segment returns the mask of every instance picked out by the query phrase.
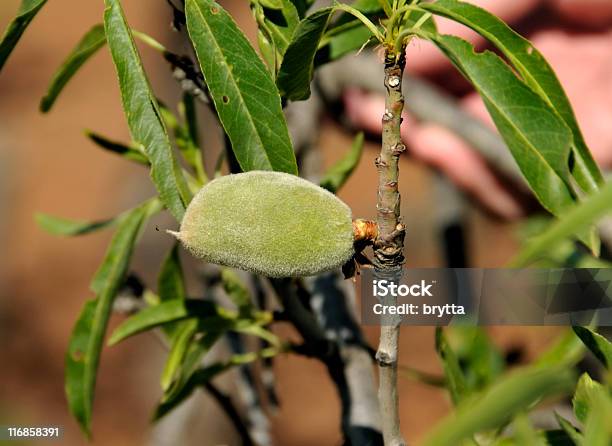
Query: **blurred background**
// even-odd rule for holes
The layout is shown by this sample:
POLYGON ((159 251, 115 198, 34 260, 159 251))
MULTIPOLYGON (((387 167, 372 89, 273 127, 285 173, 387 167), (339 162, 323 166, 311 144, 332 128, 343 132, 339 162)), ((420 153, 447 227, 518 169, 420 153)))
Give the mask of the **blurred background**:
MULTIPOLYGON (((104 48, 75 76, 49 116, 38 113, 38 105, 52 75, 73 46, 92 25, 102 21, 103 2, 52 1, 36 17, 0 75, 0 239, 3 250, 0 267, 0 425, 62 425, 65 429, 63 444, 87 444, 73 419, 68 414, 63 391, 64 356, 70 332, 84 301, 92 296, 88 284, 102 257, 112 233, 105 231, 82 237, 60 239, 44 233, 34 221, 36 211, 73 219, 94 220, 112 216, 150 196, 154 192, 145 169, 95 147, 82 133, 89 128, 117 140, 129 141, 112 61, 104 48)), ((147 445, 151 437, 150 415, 160 394, 158 380, 166 353, 153 336, 143 335, 103 351, 94 407, 93 445, 147 445)), ((278 445, 341 445, 339 426, 340 406, 322 363, 294 355, 279 356, 274 365, 280 402, 279 412, 271 416, 273 434, 278 445)), ((426 162, 407 155, 401 159, 402 214, 407 225, 406 254, 408 266, 432 267, 446 264, 436 205, 441 201, 438 174, 426 162)), ((464 205, 465 249, 470 267, 502 267, 517 248, 516 223, 505 222, 466 199, 464 205)), ((400 377, 402 430, 409 441, 418 440, 450 407, 446 392, 400 377)), ((170 27, 171 11, 165 1, 132 0, 123 2, 129 22, 136 29, 147 32, 177 53, 186 51, 170 27)), ((355 173, 338 195, 352 207, 355 217, 374 217, 376 173, 373 162, 378 150, 374 134, 355 173)), ((195 398, 198 409, 192 412, 188 435, 202 445, 239 444, 225 415, 202 392, 195 398)), ((500 348, 518 362, 528 361, 558 333, 554 328, 490 328, 490 332, 500 348)), ((433 328, 404 327, 401 336, 400 363, 426 372, 441 373, 434 349, 433 328)), ((171 242, 163 230, 173 223, 162 218, 150 226, 135 254, 134 269, 153 284, 157 269, 171 242)), ((324 166, 332 165, 349 149, 354 134, 334 107, 324 118, 318 141, 324 166)), ((165 103, 174 104, 181 94, 177 83, 171 78, 167 64, 154 52, 141 46, 141 54, 155 92, 165 103)), ((233 0, 223 2, 253 42, 256 33, 247 3, 233 0)), ((219 149, 220 133, 202 112, 204 151, 210 161, 219 149)), ((459 97, 466 93, 465 86, 457 79, 429 72, 430 79, 459 97)), ((18 8, 19 0, 5 0, 0 3, 0 29, 4 29, 18 8)), ((519 24, 528 28, 547 14, 542 8, 523 16, 519 24)), ((365 327, 365 335, 373 347, 377 344, 378 327, 365 327)), ((276 332, 285 337, 297 337, 289 328, 280 324, 276 332)), ((233 389, 231 373, 222 378, 224 388, 233 389)), ((612 63, 608 85, 612 89, 612 63)), ((167 444, 192 444, 185 440, 167 444)), ((425 48, 415 48, 415 57, 425 48)), ((113 327, 122 318, 114 316, 113 327)))

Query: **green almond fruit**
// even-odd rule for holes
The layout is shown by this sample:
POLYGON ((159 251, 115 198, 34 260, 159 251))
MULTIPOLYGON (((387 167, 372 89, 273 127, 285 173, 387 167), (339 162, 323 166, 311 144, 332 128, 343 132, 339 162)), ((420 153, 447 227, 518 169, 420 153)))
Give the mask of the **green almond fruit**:
POLYGON ((173 233, 192 254, 208 262, 246 270, 269 277, 295 277, 313 275, 340 267, 353 256, 353 228, 350 208, 330 192, 310 182, 290 174, 267 171, 251 171, 244 173, 224 176, 207 183, 194 197, 186 211, 179 233, 173 233))

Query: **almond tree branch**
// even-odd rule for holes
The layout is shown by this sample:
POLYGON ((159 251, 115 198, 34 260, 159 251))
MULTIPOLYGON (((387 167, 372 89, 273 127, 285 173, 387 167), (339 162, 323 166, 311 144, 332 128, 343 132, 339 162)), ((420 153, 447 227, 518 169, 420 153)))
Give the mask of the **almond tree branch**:
POLYGON ((234 405, 230 397, 222 392, 211 382, 206 382, 204 386, 208 393, 213 397, 223 410, 230 420, 239 434, 241 438, 243 446, 255 446, 250 436, 248 429, 242 419, 240 414, 234 405))
MULTIPOLYGON (((403 248, 405 228, 400 219, 400 196, 398 188, 399 171, 398 160, 405 147, 401 140, 400 131, 404 101, 401 89, 405 60, 405 51, 402 47, 398 52, 387 49, 385 54, 384 83, 386 88, 385 103, 385 111, 382 118, 382 145, 380 155, 376 160, 379 182, 378 186, 377 219, 379 234, 374 243, 374 275, 377 280, 387 279, 398 284, 404 259, 403 248)), ((381 317, 381 333, 379 346, 376 357, 379 367, 379 397, 384 445, 400 446, 406 444, 400 432, 399 403, 397 389, 397 366, 399 331, 400 320, 398 316, 389 315, 381 317)), ((390 295, 383 304, 394 305, 397 300, 390 295)))

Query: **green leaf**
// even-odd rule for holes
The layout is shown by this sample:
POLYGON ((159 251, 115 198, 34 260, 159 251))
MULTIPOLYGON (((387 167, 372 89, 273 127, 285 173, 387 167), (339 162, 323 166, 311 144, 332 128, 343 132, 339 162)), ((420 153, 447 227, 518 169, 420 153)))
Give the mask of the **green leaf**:
MULTIPOLYGON (((161 402, 171 401, 178 395, 182 393, 184 387, 187 383, 189 379, 193 374, 202 364, 202 360, 206 354, 213 346, 225 333, 221 331, 203 333, 202 337, 191 342, 188 350, 177 370, 174 379, 169 388, 164 391, 161 402)), ((189 324, 189 319, 183 324, 189 324)))
POLYGON ((183 276, 183 272, 179 256, 179 248, 178 243, 176 243, 165 258, 158 277, 158 294, 161 302, 177 299, 183 300, 186 299, 186 291, 183 276))
POLYGON ((381 15, 385 12, 383 8, 378 0, 357 0, 353 2, 352 1, 351 6, 357 10, 365 14, 377 14, 381 15))
POLYGON ((355 138, 352 144, 350 151, 327 171, 319 185, 333 193, 336 193, 344 184, 348 180, 360 161, 364 145, 364 135, 361 131, 355 138))
MULTIPOLYGON (((315 67, 337 59, 351 52, 359 50, 367 45, 365 43, 375 43, 377 42, 373 37, 371 30, 363 24, 361 20, 355 18, 355 16, 347 12, 343 12, 340 16, 329 25, 324 37, 319 45, 319 49, 315 58, 315 67)), ((377 1, 365 0, 358 0, 350 4, 354 9, 362 13, 369 19, 375 22, 385 18, 384 12, 377 1)))
POLYGON ((249 290, 237 274, 232 270, 228 268, 223 268, 221 272, 221 277, 223 288, 232 301, 238 308, 241 315, 246 316, 251 313, 253 308, 251 296, 249 290))
POLYGON ((202 153, 199 146, 199 140, 195 119, 195 106, 193 103, 193 97, 187 93, 183 95, 183 100, 180 104, 179 108, 185 123, 184 125, 180 122, 172 111, 159 101, 159 110, 163 121, 167 127, 174 135, 176 145, 185 160, 193 169, 197 176, 199 184, 197 190, 208 180, 203 166, 202 153))
POLYGON ((295 7, 298 13, 300 19, 304 18, 309 8, 313 5, 314 1, 315 0, 290 0, 291 2, 295 7))
POLYGON ((278 8, 274 10, 270 10, 261 8, 259 22, 262 22, 273 41, 275 47, 278 53, 278 58, 282 59, 290 43, 295 30, 300 21, 298 12, 294 4, 288 0, 279 0, 278 8))
POLYGON ((584 344, 606 368, 608 370, 612 370, 612 344, 605 338, 599 334, 585 327, 578 326, 574 326, 573 329, 577 336, 581 339, 584 344))
POLYGON ((576 444, 570 436, 563 430, 556 429, 554 430, 548 430, 539 432, 541 438, 545 445, 550 446, 580 446, 580 443, 576 444))
POLYGON ((181 114, 184 118, 186 131, 192 144, 197 147, 199 146, 200 142, 198 123, 195 101, 193 96, 187 93, 184 93, 180 104, 181 110, 181 114))
POLYGON ((281 105, 277 89, 267 69, 246 38, 226 11, 219 5, 211 0, 187 0, 185 4, 188 31, 195 48, 200 65, 220 120, 232 144, 232 148, 243 171, 256 170, 273 170, 297 174, 297 166, 281 105))
POLYGON ((231 367, 224 363, 217 363, 210 366, 198 370, 191 375, 180 389, 167 398, 162 399, 156 409, 152 417, 153 421, 157 421, 177 407, 195 391, 198 386, 202 386, 221 373, 227 370, 231 367))
POLYGON ((65 359, 65 392, 70 412, 77 420, 81 428, 88 437, 90 436, 91 409, 93 397, 93 389, 88 387, 91 379, 86 377, 92 374, 86 358, 91 355, 92 332, 98 301, 94 299, 86 302, 74 327, 70 339, 68 349, 65 359))
POLYGON ((260 358, 269 358, 276 355, 281 351, 277 348, 271 347, 255 352, 250 352, 245 354, 233 355, 228 361, 215 363, 211 365, 197 370, 191 374, 181 389, 170 397, 162 400, 158 406, 153 416, 153 420, 157 421, 185 400, 200 386, 202 386, 221 373, 225 372, 233 367, 250 363, 260 358))
POLYGON ((583 202, 568 211, 562 216, 560 220, 554 223, 540 235, 532 239, 519 253, 510 263, 513 267, 519 267, 527 264, 545 255, 548 250, 552 249, 561 241, 575 234, 593 224, 612 211, 612 181, 604 185, 598 192, 589 197, 583 202))
POLYGON ((586 422, 594 394, 605 391, 603 386, 599 383, 591 379, 591 378, 587 373, 583 373, 578 382, 572 401, 574 413, 577 419, 582 422, 586 422))
POLYGON ((479 327, 458 326, 446 328, 445 333, 449 344, 453 349, 461 367, 467 388, 470 392, 484 388, 496 380, 503 370, 505 363, 503 355, 490 339, 485 330, 479 327))
POLYGON ((329 40, 329 57, 330 61, 336 60, 354 51, 361 49, 372 37, 371 31, 358 21, 354 21, 356 26, 347 29, 343 32, 333 36, 329 40))
POLYGON ((533 446, 546 446, 546 443, 541 439, 531 423, 528 416, 521 412, 515 419, 513 423, 513 429, 515 432, 515 437, 517 444, 533 446))
POLYGON ((448 343, 443 331, 440 327, 437 327, 435 340, 436 342, 436 350, 441 359, 448 390, 449 390, 453 403, 456 405, 463 399, 467 392, 465 379, 457 358, 454 352, 448 343))
POLYGON ((267 8, 275 10, 278 10, 282 8, 282 4, 281 0, 258 0, 258 3, 267 8))
POLYGON ((243 326, 236 325, 233 329, 235 331, 242 334, 258 337, 268 342, 272 346, 281 348, 281 341, 275 334, 259 325, 252 323, 248 324, 243 324, 243 326))
POLYGON ((265 26, 259 25, 259 28, 257 36, 258 48, 263 60, 273 76, 276 76, 277 66, 277 60, 278 56, 276 50, 276 49, 268 32, 265 31, 265 26))
POLYGON ((463 401, 454 412, 442 420, 427 437, 423 444, 428 446, 455 445, 479 432, 497 428, 503 425, 516 414, 528 408, 535 402, 547 396, 564 393, 572 388, 574 381, 573 373, 566 368, 551 368, 543 369, 525 368, 511 373, 500 379, 488 389, 463 401))
MULTIPOLYGON (((183 272, 179 256, 179 247, 177 242, 172 248, 164 260, 158 276, 158 292, 159 300, 157 303, 175 299, 184 300, 187 298, 183 272)), ((170 323, 164 325, 163 329, 165 334, 172 340, 174 340, 174 336, 181 328, 183 323, 178 323, 174 324, 170 323)), ((186 320, 184 323, 187 324, 186 320)))
POLYGON ((288 99, 294 101, 307 99, 310 95, 310 84, 313 77, 314 58, 321 40, 327 27, 334 8, 325 8, 315 12, 301 21, 296 29, 291 42, 285 53, 277 79, 277 83, 280 93, 288 99))
POLYGON ((186 142, 182 151, 186 161, 192 166, 196 173, 200 182, 205 183, 208 179, 204 169, 204 165, 202 157, 202 152, 200 148, 200 140, 195 100, 193 96, 188 93, 184 93, 181 103, 179 104, 180 112, 185 122, 184 127, 185 138, 186 142))
POLYGON ((172 341, 170 351, 162 373, 160 383, 163 390, 167 391, 176 379, 181 365, 184 360, 190 345, 198 329, 198 323, 197 319, 189 319, 180 325, 176 332, 172 337, 172 341))
POLYGON ((82 65, 102 47, 106 41, 103 24, 97 24, 88 31, 73 50, 55 74, 48 88, 47 93, 40 102, 40 110, 44 113, 48 112, 65 86, 82 65))
POLYGON ((138 144, 142 145, 151 165, 151 176, 163 203, 177 220, 182 220, 185 209, 191 198, 184 176, 174 156, 165 126, 160 117, 159 107, 151 90, 130 30, 124 16, 119 0, 105 0, 106 7, 104 17, 105 29, 110 50, 117 71, 124 109, 132 137, 138 144))
POLYGON ((543 98, 558 114, 572 131, 573 137, 572 147, 575 155, 575 163, 572 173, 580 187, 586 192, 595 192, 603 181, 602 175, 593 158, 585 142, 568 98, 563 89, 553 70, 539 51, 527 40, 515 32, 501 20, 483 9, 471 4, 454 0, 439 0, 433 3, 423 3, 419 5, 424 9, 451 19, 470 27, 493 43, 508 59, 517 70, 529 87, 543 98))
POLYGON ((8 58, 24 32, 32 20, 43 6, 46 2, 46 0, 22 0, 21 4, 16 17, 10 22, 5 32, 0 40, 0 71, 1 71, 8 58))
POLYGON ((612 443, 612 399, 607 391, 601 388, 591 396, 591 406, 586 421, 584 431, 584 445, 593 446, 610 446, 612 443))
POLYGON ((525 445, 534 446, 582 446, 578 444, 575 444, 569 436, 561 429, 554 429, 552 430, 538 430, 537 433, 536 443, 524 443, 517 437, 509 437, 505 436, 497 439, 492 443, 492 446, 527 446, 525 445))
POLYGON ((70 411, 77 420, 85 433, 90 436, 91 415, 97 372, 103 341, 114 300, 127 272, 134 244, 144 221, 153 202, 149 201, 127 213, 121 221, 111 242, 103 262, 91 286, 96 291, 96 299, 86 304, 72 333, 66 360, 65 388, 70 411))
POLYGON ((572 440, 575 445, 579 446, 583 445, 583 437, 581 433, 573 426, 573 424, 564 418, 556 412, 554 412, 555 417, 560 426, 563 430, 572 440))
POLYGON ((79 221, 71 220, 53 216, 39 212, 35 217, 38 225, 43 229, 51 234, 65 236, 74 236, 88 234, 95 231, 107 228, 115 223, 117 219, 110 219, 91 222, 79 221))
POLYGON ((540 367, 561 366, 559 365, 572 366, 579 362, 584 353, 584 346, 582 343, 572 330, 567 329, 565 333, 558 338, 555 343, 540 355, 533 364, 540 367))
POLYGON ((103 136, 92 131, 86 130, 85 135, 93 142, 100 147, 111 152, 113 152, 127 159, 143 165, 149 165, 149 160, 139 147, 127 145, 119 142, 113 141, 103 136))
POLYGON ((483 100, 497 127, 535 195, 545 208, 557 216, 561 216, 574 201, 572 192, 568 183, 569 171, 567 163, 572 136, 566 125, 546 103, 526 85, 520 81, 503 61, 493 52, 475 53, 471 44, 454 36, 430 36, 431 40, 444 52, 475 87, 483 100))
POLYGON ((213 303, 209 301, 189 299, 184 300, 176 299, 171 299, 154 306, 146 308, 127 319, 113 332, 108 342, 109 345, 114 345, 127 338, 142 332, 168 323, 191 318, 197 318, 203 320, 203 324, 209 323, 212 328, 214 322, 217 328, 220 324, 231 322, 234 318, 229 312, 225 312, 213 303))

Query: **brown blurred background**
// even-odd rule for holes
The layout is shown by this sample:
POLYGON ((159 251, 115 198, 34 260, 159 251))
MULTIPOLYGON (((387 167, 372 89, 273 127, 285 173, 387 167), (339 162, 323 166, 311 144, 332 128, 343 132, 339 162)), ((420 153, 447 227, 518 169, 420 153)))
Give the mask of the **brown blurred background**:
MULTIPOLYGON (((112 216, 153 193, 146 171, 98 149, 82 135, 87 127, 119 140, 129 140, 114 71, 107 49, 103 49, 75 76, 48 117, 38 113, 38 104, 55 69, 90 26, 102 20, 103 1, 53 0, 37 16, 0 75, 0 238, 3 249, 0 267, 0 424, 65 426, 64 445, 87 444, 67 411, 63 390, 63 362, 69 334, 84 301, 90 297, 89 284, 112 233, 106 231, 79 238, 61 239, 48 235, 36 226, 33 215, 39 211, 76 219, 94 219, 112 216)), ((145 445, 150 437, 149 417, 160 392, 158 382, 165 354, 153 337, 145 334, 103 352, 95 400, 93 429, 95 445, 145 445)), ((275 362, 281 411, 272 417, 274 435, 279 445, 340 445, 338 399, 323 367, 318 361, 285 355, 275 362)), ((441 253, 434 221, 436 196, 432 191, 432 172, 407 157, 402 160, 402 210, 408 229, 406 244, 409 266, 441 266, 441 253)), ((492 220, 475 209, 468 211, 470 263, 479 267, 502 266, 516 247, 512 227, 492 220)), ((402 428, 409 442, 419 438, 450 408, 445 392, 400 378, 402 428)), ((146 31, 174 50, 182 51, 169 29, 170 11, 164 1, 132 0, 123 2, 132 27, 146 31)), ((375 144, 369 144, 359 168, 340 194, 357 216, 372 217, 375 209, 375 144)), ((212 402, 199 395, 201 409, 191 423, 190 436, 199 445, 237 444, 229 423, 212 402)), ((440 373, 433 346, 433 328, 403 328, 400 363, 431 372, 440 373)), ((134 268, 146 278, 152 279, 170 242, 163 233, 149 229, 136 255, 134 268)), ((156 92, 166 103, 173 103, 180 93, 165 64, 155 52, 141 47, 141 54, 156 92)), ((550 340, 555 330, 541 330, 533 337, 534 329, 493 330, 498 343, 508 349, 521 345, 529 353, 550 340)), ((337 160, 349 146, 353 136, 327 118, 319 140, 326 166, 337 160)), ((246 1, 224 3, 253 38, 254 30, 246 1)), ((0 3, 0 30, 4 28, 18 8, 19 0, 5 0, 0 3)), ((206 149, 214 150, 220 135, 207 126, 202 135, 206 149)), ((377 344, 377 329, 365 329, 372 346, 377 344)), ((283 326, 277 331, 284 336, 296 336, 283 326)), ((229 374, 224 385, 231 387, 233 378, 229 374)), ((170 224, 162 219, 158 225, 170 224)))

